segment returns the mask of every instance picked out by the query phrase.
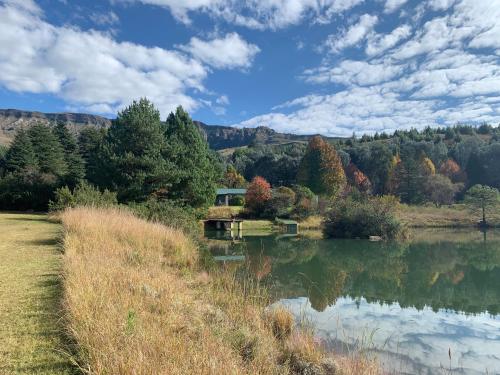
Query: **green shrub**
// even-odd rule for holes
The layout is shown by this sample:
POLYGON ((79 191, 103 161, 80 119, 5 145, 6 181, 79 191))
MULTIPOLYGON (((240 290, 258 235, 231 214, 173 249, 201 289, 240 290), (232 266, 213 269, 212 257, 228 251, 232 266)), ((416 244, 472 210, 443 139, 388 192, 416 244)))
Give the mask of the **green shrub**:
POLYGON ((333 238, 368 238, 371 236, 379 236, 386 239, 396 239, 402 237, 405 233, 404 227, 397 217, 396 212, 399 202, 394 196, 372 197, 367 197, 362 199, 350 197, 337 201, 334 208, 327 214, 324 225, 324 232, 325 236, 333 238))
POLYGON ((117 204, 117 200, 116 193, 105 190, 101 192, 100 190, 86 182, 80 182, 72 192, 67 186, 57 189, 55 193, 55 200, 49 202, 49 211, 61 211, 67 208, 80 206, 103 207, 109 207, 117 204))
POLYGON ((303 220, 317 213, 318 205, 317 197, 315 195, 310 189, 304 186, 298 185, 293 185, 292 189, 295 193, 295 203, 290 215, 294 219, 299 220, 303 220))
POLYGON ((244 197, 240 196, 233 196, 229 201, 229 205, 232 206, 244 206, 245 202, 245 201, 244 197))
POLYGON ((271 218, 280 217, 284 218, 289 216, 295 202, 296 196, 295 192, 290 188, 281 186, 273 190, 271 199, 267 201, 265 205, 264 216, 271 218))
POLYGON ((136 215, 146 220, 159 222, 173 228, 180 229, 186 234, 192 237, 198 237, 201 232, 201 228, 199 224, 199 220, 202 213, 188 206, 184 206, 177 202, 169 200, 163 200, 151 199, 142 203, 130 203, 129 206, 136 215))

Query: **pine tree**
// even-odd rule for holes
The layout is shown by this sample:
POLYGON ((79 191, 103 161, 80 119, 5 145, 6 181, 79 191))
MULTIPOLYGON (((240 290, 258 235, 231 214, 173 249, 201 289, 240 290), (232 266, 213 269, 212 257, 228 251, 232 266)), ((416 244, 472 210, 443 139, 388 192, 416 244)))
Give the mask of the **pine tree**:
POLYGON ((37 159, 37 164, 38 170, 41 174, 52 175, 56 177, 60 177, 66 175, 68 167, 64 157, 64 150, 58 138, 54 134, 48 126, 41 124, 34 124, 27 132, 30 138, 33 149, 37 159))
POLYGON ((17 133, 10 147, 5 156, 5 168, 7 172, 17 173, 27 169, 31 169, 33 170, 37 168, 37 162, 36 157, 30 137, 25 130, 21 129, 17 133))
POLYGON ((165 140, 159 112, 146 98, 135 101, 127 108, 119 113, 109 130, 103 152, 104 160, 111 166, 108 170, 111 187, 118 192, 118 200, 123 201, 139 201, 147 199, 151 194, 168 186, 169 180, 165 162, 162 156, 162 152, 165 148, 165 140))
POLYGON ((87 181, 101 188, 112 188, 108 176, 112 175, 109 169, 112 166, 108 163, 109 157, 105 152, 106 128, 98 129, 91 127, 86 127, 80 131, 78 139, 78 147, 84 162, 85 170, 85 177, 87 181))
POLYGON ((166 146, 163 155, 166 161, 175 168, 175 175, 173 175, 172 184, 167 194, 168 198, 179 200, 193 207, 205 207, 211 205, 215 200, 217 182, 222 174, 219 164, 199 130, 195 125, 186 111, 182 107, 178 107, 174 113, 170 113, 167 119, 165 132, 166 146))
POLYGON ((78 150, 78 145, 74 136, 68 129, 64 123, 59 122, 54 128, 53 131, 55 135, 59 140, 64 150, 65 160, 68 167, 67 173, 63 179, 63 183, 73 189, 82 181, 85 176, 85 167, 83 159, 78 150))
POLYGON ((341 160, 334 148, 330 144, 326 142, 319 136, 315 136, 311 140, 308 145, 306 152, 300 164, 297 176, 297 180, 299 184, 309 187, 315 194, 326 195, 335 198, 342 191, 346 184, 346 177, 343 169, 341 160))

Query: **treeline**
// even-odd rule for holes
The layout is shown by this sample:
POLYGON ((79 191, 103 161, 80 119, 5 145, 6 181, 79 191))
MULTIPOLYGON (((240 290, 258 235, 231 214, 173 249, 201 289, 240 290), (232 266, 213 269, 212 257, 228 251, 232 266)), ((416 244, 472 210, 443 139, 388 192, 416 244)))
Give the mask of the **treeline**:
MULTIPOLYGON (((438 205, 452 203, 463 198, 464 192, 470 187, 477 184, 500 188, 500 128, 484 124, 478 127, 465 125, 443 128, 427 128, 421 131, 414 129, 406 131, 397 131, 390 136, 385 133, 334 141, 330 143, 341 162, 344 173, 351 186, 361 191, 376 195, 397 195, 404 203, 417 204, 432 202, 438 205)), ((294 143, 283 145, 256 145, 252 147, 238 149, 226 158, 226 162, 237 170, 248 182, 256 176, 264 177, 272 186, 291 186, 295 184, 304 184, 317 194, 323 193, 317 181, 305 181, 303 177, 309 173, 319 178, 320 173, 315 173, 324 169, 318 157, 313 155, 306 164, 305 159, 309 149, 323 147, 315 136, 308 146, 301 143, 294 143)))
POLYGON ((207 144, 187 113, 180 107, 163 122, 157 109, 147 99, 141 99, 119 113, 109 129, 84 128, 76 138, 62 123, 51 126, 38 124, 18 132, 9 148, 0 152, 0 209, 19 210, 46 210, 50 202, 57 198, 66 202, 75 201, 74 192, 80 195, 76 200, 94 199, 115 200, 121 203, 141 202, 162 201, 196 209, 207 207, 214 202, 217 183, 222 173, 217 155, 209 149, 207 144))

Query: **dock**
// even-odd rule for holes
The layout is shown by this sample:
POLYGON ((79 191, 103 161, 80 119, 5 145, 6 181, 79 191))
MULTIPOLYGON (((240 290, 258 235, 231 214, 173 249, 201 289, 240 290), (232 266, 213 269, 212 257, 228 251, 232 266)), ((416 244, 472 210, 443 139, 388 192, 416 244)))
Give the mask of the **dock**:
POLYGON ((215 219, 209 219, 205 220, 205 228, 210 229, 220 230, 231 231, 237 230, 238 232, 242 232, 243 228, 243 220, 234 218, 217 218, 215 219))

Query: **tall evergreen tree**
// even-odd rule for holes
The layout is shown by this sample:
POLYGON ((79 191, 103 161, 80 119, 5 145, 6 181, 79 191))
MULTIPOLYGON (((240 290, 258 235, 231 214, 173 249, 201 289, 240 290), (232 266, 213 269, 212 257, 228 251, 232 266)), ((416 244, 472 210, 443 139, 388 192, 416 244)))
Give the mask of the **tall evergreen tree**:
POLYGON ((29 168, 33 170, 37 168, 37 160, 31 140, 29 136, 25 130, 22 129, 17 132, 13 141, 9 149, 5 155, 5 168, 6 172, 18 173, 29 168))
POLYGON ((174 113, 170 113, 167 119, 165 132, 166 142, 166 146, 163 153, 164 157, 171 165, 175 166, 177 174, 173 180, 167 196, 172 199, 180 200, 193 207, 204 207, 212 204, 215 200, 216 186, 222 172, 214 154, 209 148, 207 143, 193 122, 188 114, 182 107, 178 107, 174 113))
POLYGON ((79 132, 78 143, 79 150, 84 162, 85 170, 85 176, 86 180, 93 184, 102 188, 107 188, 111 187, 108 176, 110 175, 109 168, 111 167, 107 162, 109 158, 105 156, 105 141, 107 132, 105 128, 99 129, 91 127, 86 127, 79 132))
POLYGON ((65 124, 59 121, 53 129, 54 134, 59 140, 63 148, 65 160, 68 167, 66 175, 63 178, 63 184, 67 185, 71 188, 75 187, 82 181, 85 176, 85 167, 83 159, 79 152, 76 138, 70 132, 65 124))
POLYGON ((41 124, 36 124, 28 129, 27 133, 30 138, 37 161, 38 171, 43 174, 52 175, 56 177, 60 177, 66 175, 68 167, 64 157, 64 150, 58 139, 48 126, 41 124))
POLYGON ((112 188, 118 192, 118 200, 123 201, 139 201, 144 200, 154 192, 166 187, 169 181, 169 176, 162 153, 165 147, 165 141, 163 129, 160 119, 160 113, 148 99, 140 99, 139 101, 135 101, 127 108, 118 114, 117 118, 113 123, 108 132, 104 158, 109 158, 109 163, 111 167, 109 178, 112 184, 112 188))

